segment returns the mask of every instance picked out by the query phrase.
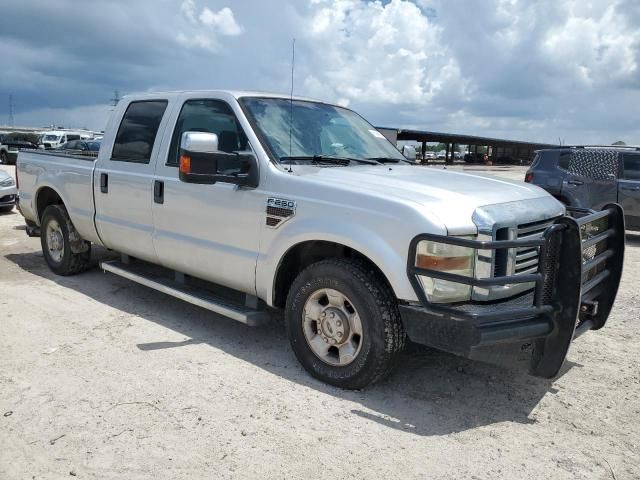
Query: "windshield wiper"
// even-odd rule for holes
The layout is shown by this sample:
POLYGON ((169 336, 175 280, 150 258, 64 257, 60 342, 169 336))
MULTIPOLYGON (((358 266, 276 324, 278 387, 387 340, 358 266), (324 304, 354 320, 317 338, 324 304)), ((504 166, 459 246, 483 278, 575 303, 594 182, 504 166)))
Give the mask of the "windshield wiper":
POLYGON ((367 157, 368 160, 372 160, 377 162, 380 163, 399 163, 405 161, 403 162, 411 163, 409 160, 390 157, 367 157))
POLYGON ((347 166, 351 161, 356 162, 375 165, 381 163, 373 159, 366 159, 347 157, 320 155, 310 155, 306 156, 288 156, 280 157, 280 163, 286 163, 290 161, 309 161, 313 163, 320 164, 324 163, 342 165, 347 166))

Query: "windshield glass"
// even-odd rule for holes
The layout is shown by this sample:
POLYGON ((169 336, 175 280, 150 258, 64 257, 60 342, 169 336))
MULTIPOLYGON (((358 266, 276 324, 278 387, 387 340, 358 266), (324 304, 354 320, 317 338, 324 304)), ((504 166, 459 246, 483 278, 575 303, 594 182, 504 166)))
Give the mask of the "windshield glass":
POLYGON ((54 135, 45 135, 44 138, 45 141, 58 141, 60 138, 60 136, 54 135))
POLYGON ((286 161, 292 157, 338 157, 359 160, 373 159, 378 160, 404 161, 404 157, 383 135, 356 113, 344 108, 320 103, 279 98, 258 98, 246 97, 241 100, 266 140, 271 151, 279 161, 286 161))

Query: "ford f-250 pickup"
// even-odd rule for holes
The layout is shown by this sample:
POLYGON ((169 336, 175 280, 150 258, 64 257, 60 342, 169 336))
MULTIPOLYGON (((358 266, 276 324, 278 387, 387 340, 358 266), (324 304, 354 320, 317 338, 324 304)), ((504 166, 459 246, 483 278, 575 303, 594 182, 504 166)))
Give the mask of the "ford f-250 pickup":
POLYGON ((601 211, 569 210, 540 188, 531 185, 411 165, 375 128, 351 110, 321 102, 261 93, 202 91, 143 94, 122 99, 109 121, 97 159, 37 151, 22 151, 18 158, 19 208, 27 221, 27 234, 40 236, 44 258, 55 274, 76 274, 89 267, 91 245, 99 245, 120 253, 121 259, 102 262, 100 268, 250 325, 262 323, 273 309, 283 309, 290 345, 302 365, 316 378, 343 388, 361 388, 389 374, 408 340, 466 357, 526 368, 533 376, 552 377, 558 374, 572 340, 582 332, 603 327, 615 300, 623 263, 624 223, 620 207, 612 203, 601 211))

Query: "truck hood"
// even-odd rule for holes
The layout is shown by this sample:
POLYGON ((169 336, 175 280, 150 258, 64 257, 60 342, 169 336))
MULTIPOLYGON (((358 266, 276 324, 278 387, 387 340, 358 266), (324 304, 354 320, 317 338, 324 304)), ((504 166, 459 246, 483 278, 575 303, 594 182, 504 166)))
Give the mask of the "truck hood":
MULTIPOLYGON (((471 217, 477 208, 483 206, 541 198, 549 198, 549 194, 540 188, 526 183, 491 177, 478 176, 455 171, 406 165, 386 165, 380 166, 336 167, 326 168, 304 168, 304 173, 308 173, 318 181, 344 187, 350 190, 366 192, 381 196, 394 197, 420 205, 441 220, 450 234, 469 234, 475 228, 471 217)), ((556 215, 560 208, 554 208, 550 215, 556 215)))

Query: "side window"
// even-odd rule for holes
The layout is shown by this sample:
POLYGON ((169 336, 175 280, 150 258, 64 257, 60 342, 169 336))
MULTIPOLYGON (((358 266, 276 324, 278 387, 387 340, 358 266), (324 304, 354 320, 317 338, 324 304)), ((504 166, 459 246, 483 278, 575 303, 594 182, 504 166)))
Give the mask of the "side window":
POLYGON ((568 170, 569 166, 572 156, 571 152, 560 152, 558 162, 558 167, 564 170, 568 170))
POLYGON ((178 117, 174 130, 167 160, 167 165, 177 166, 179 162, 180 141, 184 132, 192 131, 214 133, 218 136, 218 147, 220 151, 229 153, 235 151, 241 151, 247 148, 248 141, 231 108, 226 102, 220 100, 204 99, 190 100, 185 102, 178 117))
POLYGON ((116 135, 111 160, 139 163, 149 163, 151 154, 159 126, 167 106, 167 100, 131 102, 124 115, 116 135))
POLYGON ((626 179, 640 181, 640 155, 636 154, 623 154, 623 178, 626 179))
POLYGON ((572 153, 568 168, 568 172, 594 180, 607 180, 611 181, 619 176, 619 159, 618 152, 613 150, 597 150, 577 149, 572 153))

